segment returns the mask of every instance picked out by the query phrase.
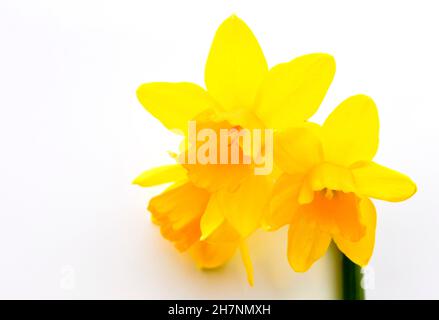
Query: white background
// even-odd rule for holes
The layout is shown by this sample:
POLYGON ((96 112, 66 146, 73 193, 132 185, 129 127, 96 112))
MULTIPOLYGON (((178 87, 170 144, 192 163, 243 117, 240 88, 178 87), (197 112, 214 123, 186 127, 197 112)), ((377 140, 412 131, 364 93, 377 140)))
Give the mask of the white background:
POLYGON ((147 201, 161 189, 143 189, 130 185, 132 179, 145 169, 172 161, 166 154, 178 141, 139 105, 134 93, 139 84, 152 81, 190 81, 203 84, 204 64, 216 27, 233 12, 247 22, 259 40, 270 66, 305 53, 326 52, 333 54, 337 61, 337 72, 332 86, 314 120, 322 121, 337 104, 350 95, 364 93, 373 97, 379 108, 381 123, 380 148, 376 160, 410 175, 418 184, 419 192, 405 203, 377 203, 378 221, 376 247, 369 271, 373 279, 368 298, 439 298, 439 211, 439 160, 438 151, 439 79, 438 8, 435 1, 155 1, 33 1, 1 0, 0 8, 0 298, 336 298, 335 284, 338 280, 335 253, 328 255, 305 274, 295 274, 289 267, 285 256, 286 233, 269 234, 257 233, 250 242, 255 270, 255 288, 248 287, 239 257, 219 271, 204 273, 197 270, 187 256, 178 254, 150 222, 145 208, 147 201))

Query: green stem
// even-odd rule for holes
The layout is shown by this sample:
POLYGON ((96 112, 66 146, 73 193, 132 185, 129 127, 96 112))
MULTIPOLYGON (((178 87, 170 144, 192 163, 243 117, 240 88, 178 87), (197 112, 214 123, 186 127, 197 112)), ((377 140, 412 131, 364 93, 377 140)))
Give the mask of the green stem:
POLYGON ((361 280, 362 276, 361 271, 361 267, 360 267, 354 263, 342 253, 342 281, 343 283, 342 288, 343 300, 365 300, 365 294, 364 290, 361 285, 361 280))

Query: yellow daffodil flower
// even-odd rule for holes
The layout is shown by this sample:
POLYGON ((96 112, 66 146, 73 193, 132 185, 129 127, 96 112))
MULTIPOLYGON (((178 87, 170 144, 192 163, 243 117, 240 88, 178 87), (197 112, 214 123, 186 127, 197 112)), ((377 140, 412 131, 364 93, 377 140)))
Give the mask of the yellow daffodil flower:
POLYGON ((340 104, 327 119, 321 127, 307 128, 293 128, 280 133, 275 140, 275 161, 284 172, 276 183, 270 203, 270 213, 263 222, 268 229, 274 229, 289 224, 288 248, 288 259, 291 266, 296 272, 305 272, 317 260, 324 255, 332 239, 347 257, 358 265, 363 266, 367 264, 372 254, 375 238, 376 216, 375 208, 370 198, 392 201, 402 201, 412 196, 416 191, 416 186, 409 177, 380 165, 372 161, 378 147, 379 121, 376 107, 372 99, 363 95, 357 95, 349 98, 340 104))
MULTIPOLYGON (((317 110, 333 78, 335 71, 335 60, 328 54, 308 54, 278 65, 269 70, 263 53, 254 35, 245 23, 236 16, 230 16, 217 30, 205 67, 205 82, 207 90, 193 83, 149 83, 141 85, 137 91, 137 96, 142 105, 166 127, 172 130, 177 129, 187 136, 190 121, 196 121, 198 129, 203 128, 237 130, 263 128, 280 130, 301 125, 317 110)), ((160 225, 164 237, 174 242, 181 251, 189 250, 199 266, 207 268, 219 266, 227 261, 239 246, 247 270, 249 282, 253 283, 252 268, 245 240, 260 225, 273 183, 273 175, 254 175, 254 164, 219 164, 181 163, 163 167, 144 172, 133 183, 146 187, 171 182, 176 183, 163 193, 150 201, 149 209, 152 213, 153 221, 160 225)), ((184 155, 197 145, 185 144, 180 153, 184 155)), ((243 147, 239 153, 247 154, 243 147)))

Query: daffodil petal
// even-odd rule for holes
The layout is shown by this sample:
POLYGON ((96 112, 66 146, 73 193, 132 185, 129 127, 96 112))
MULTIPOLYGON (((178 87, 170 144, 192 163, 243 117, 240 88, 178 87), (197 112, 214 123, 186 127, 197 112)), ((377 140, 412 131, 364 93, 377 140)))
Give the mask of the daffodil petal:
POLYGON ((181 165, 177 164, 167 165, 155 168, 145 171, 138 176, 134 179, 133 184, 135 184, 144 187, 149 187, 153 186, 167 183, 180 180, 187 177, 187 172, 181 165))
POLYGON ((137 90, 137 95, 138 99, 145 109, 155 117, 166 127, 171 130, 177 130, 184 135, 187 131, 188 121, 193 120, 196 116, 205 111, 216 107, 214 102, 205 90, 196 84, 184 82, 177 83, 157 82, 155 83, 147 83, 140 86, 137 90))
POLYGON ((247 25, 240 19, 237 16, 233 15, 222 23, 218 29, 212 44, 206 65, 205 74, 205 81, 208 91, 220 104, 226 110, 231 110, 239 108, 248 108, 253 106, 256 95, 262 81, 268 70, 267 64, 262 51, 254 35, 247 25))
POLYGON ((322 138, 325 157, 326 161, 348 166, 354 163, 362 160, 367 161, 372 160, 377 150, 378 146, 379 122, 377 109, 374 102, 370 97, 363 95, 357 95, 349 98, 342 102, 329 116, 324 123, 322 129, 322 138))
POLYGON ((317 191, 325 189, 335 190, 342 191, 346 193, 351 192, 355 192, 355 188, 354 179, 352 173, 350 169, 342 166, 335 165, 330 163, 324 162, 314 167, 308 176, 309 183, 313 191, 317 191))
POLYGON ((357 191, 361 195, 383 200, 395 202, 402 201, 411 197, 417 190, 416 184, 407 176, 394 170, 385 167, 373 162, 365 162, 355 166, 352 170, 357 191))
POLYGON ((364 227, 361 223, 359 210, 358 208, 359 198, 353 193, 345 193, 338 191, 334 192, 328 189, 316 192, 315 191, 312 201, 306 204, 301 204, 297 212, 299 212, 298 216, 304 215, 308 217, 311 221, 315 221, 318 225, 320 229, 331 234, 340 234, 347 239, 353 241, 357 241, 363 237, 365 231, 364 227))
POLYGON ((241 236, 232 226, 227 220, 224 220, 221 224, 220 226, 216 227, 214 231, 208 235, 204 241, 211 243, 236 243, 240 241, 241 240, 241 236))
POLYGON ((311 184, 311 180, 307 178, 305 178, 305 179, 299 190, 298 201, 299 204, 302 205, 308 204, 312 202, 314 198, 314 191, 311 184))
POLYGON ((205 240, 214 232, 219 228, 224 221, 224 216, 221 208, 221 204, 218 193, 214 193, 210 198, 205 212, 202 217, 200 224, 201 232, 201 236, 200 240, 205 240))
POLYGON ((323 256, 326 252, 331 241, 331 237, 329 233, 320 229, 318 225, 315 221, 308 219, 305 215, 301 215, 289 228, 288 237, 288 249, 287 253, 290 266, 297 272, 305 272, 311 267, 313 263, 323 256))
MULTIPOLYGON (((228 188, 232 189, 239 185, 241 181, 253 171, 252 165, 243 161, 234 161, 231 156, 237 151, 239 156, 238 159, 243 159, 243 151, 238 144, 231 145, 230 139, 226 138, 227 147, 222 148, 221 129, 233 130, 227 122, 223 121, 218 122, 208 119, 200 118, 197 124, 197 134, 203 129, 208 129, 214 132, 213 138, 209 137, 208 142, 202 141, 188 142, 189 147, 185 153, 181 154, 180 162, 188 172, 188 176, 193 183, 199 187, 207 189, 212 192, 224 188, 228 188), (205 155, 200 151, 206 145, 212 147, 212 154, 217 155, 205 162, 200 161, 200 154, 205 155), (227 157, 225 163, 222 163, 221 157, 224 153, 227 157)), ((207 153, 211 154, 210 147, 207 153)), ((207 115, 208 118, 212 115, 207 115)))
POLYGON ((240 163, 238 164, 203 164, 197 163, 195 164, 184 164, 183 166, 187 169, 190 180, 194 182, 194 184, 201 188, 204 188, 212 192, 216 191, 223 188, 232 189, 239 185, 241 181, 247 177, 253 171, 250 165, 240 163))
POLYGON ((375 242, 376 220, 376 211, 372 202, 369 199, 365 198, 361 200, 359 207, 361 215, 361 221, 365 228, 365 236, 358 241, 353 242, 346 239, 340 235, 334 235, 333 239, 340 250, 351 260, 355 263, 361 266, 367 265, 372 255, 375 242))
POLYGON ((361 200, 353 193, 336 192, 333 197, 332 201, 327 202, 325 207, 325 201, 322 202, 324 212, 324 210, 331 215, 336 227, 331 234, 339 235, 338 234, 351 241, 357 241, 364 237, 366 231, 361 216, 361 200))
POLYGON ((252 286, 254 285, 254 276, 253 267, 250 256, 247 244, 244 240, 242 241, 241 242, 240 249, 242 260, 244 264, 246 271, 247 275, 247 279, 251 287, 252 286))
POLYGON ((333 57, 327 54, 310 54, 299 57, 287 63, 280 64, 272 68, 263 82, 257 103, 256 112, 268 128, 283 129, 295 126, 306 120, 315 113, 323 99, 331 83, 335 73, 335 61, 333 57))
POLYGON ((323 153, 320 141, 311 129, 305 128, 291 128, 275 134, 274 151, 274 159, 276 164, 284 171, 291 174, 304 173, 322 161, 323 157, 323 153))
POLYGON ((236 190, 221 190, 223 213, 226 219, 239 233, 243 238, 247 237, 252 232, 259 227, 268 202, 271 191, 271 183, 266 176, 251 175, 245 180, 241 184, 236 190))
POLYGON ((302 181, 301 176, 293 176, 286 174, 282 174, 277 180, 273 188, 268 211, 264 216, 262 223, 263 228, 270 231, 276 230, 283 226, 291 223, 293 216, 296 212, 298 205, 297 199, 302 181))
POLYGON ((204 269, 210 269, 219 267, 223 265, 232 258, 235 253, 239 243, 211 243, 204 241, 199 241, 192 246, 189 250, 191 256, 195 261, 198 267, 204 269))
POLYGON ((191 246, 199 240, 201 234, 199 225, 201 217, 207 205, 210 196, 208 192, 202 189, 196 187, 190 182, 178 183, 174 186, 168 189, 161 194, 152 198, 149 203, 148 209, 151 213, 153 222, 159 226, 163 237, 174 243, 178 250, 185 251, 191 246))

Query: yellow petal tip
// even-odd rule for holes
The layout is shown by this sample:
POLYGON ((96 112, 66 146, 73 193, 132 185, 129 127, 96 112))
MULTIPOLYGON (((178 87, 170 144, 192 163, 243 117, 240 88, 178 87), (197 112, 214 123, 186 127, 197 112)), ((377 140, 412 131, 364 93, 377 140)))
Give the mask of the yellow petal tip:
POLYGON ((199 239, 201 241, 205 241, 208 237, 210 235, 206 234, 202 234, 199 239))
POLYGON ((327 59, 329 63, 334 64, 334 67, 336 62, 334 56, 330 54, 326 53, 322 53, 324 52, 320 53, 316 53, 316 55, 318 55, 322 58, 327 59))
POLYGON ((230 15, 223 23, 223 24, 226 23, 242 23, 246 24, 245 23, 237 14, 234 13, 230 15))
POLYGON ((246 240, 242 240, 240 246, 241 257, 243 261, 246 270, 247 276, 247 280, 250 286, 253 287, 254 285, 254 273, 253 268, 248 249, 247 245, 245 241, 246 240))
POLYGON ((335 73, 336 63, 335 57, 330 54, 322 52, 317 52, 319 53, 312 53, 305 56, 313 56, 318 58, 321 62, 325 62, 326 65, 330 66, 330 69, 334 71, 331 73, 335 73))
POLYGON ((133 180, 132 180, 131 184, 133 185, 137 185, 141 186, 140 182, 139 181, 139 177, 137 177, 133 180))
POLYGON ((413 186, 414 188, 413 192, 410 197, 417 193, 418 189, 417 185, 413 182, 413 186))

